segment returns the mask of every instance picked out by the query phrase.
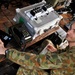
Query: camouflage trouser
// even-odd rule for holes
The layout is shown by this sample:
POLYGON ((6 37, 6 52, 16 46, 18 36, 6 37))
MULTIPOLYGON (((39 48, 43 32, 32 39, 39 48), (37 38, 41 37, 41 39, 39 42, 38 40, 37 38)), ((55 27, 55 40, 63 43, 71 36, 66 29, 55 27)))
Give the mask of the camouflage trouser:
POLYGON ((29 70, 31 69, 26 69, 22 67, 21 66, 18 70, 16 75, 51 75, 49 73, 39 69, 40 70, 33 69, 29 70))

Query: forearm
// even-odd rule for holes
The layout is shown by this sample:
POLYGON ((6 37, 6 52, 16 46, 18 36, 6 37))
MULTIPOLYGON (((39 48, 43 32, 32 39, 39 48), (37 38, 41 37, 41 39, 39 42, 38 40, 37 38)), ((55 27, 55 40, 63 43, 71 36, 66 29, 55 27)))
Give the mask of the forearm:
POLYGON ((50 58, 52 59, 48 59, 45 55, 37 55, 30 53, 20 52, 16 50, 10 49, 12 50, 9 50, 8 54, 6 56, 7 58, 16 63, 28 69, 38 68, 43 69, 53 69, 61 67, 61 63, 60 62, 57 66, 56 61, 56 59, 50 58))

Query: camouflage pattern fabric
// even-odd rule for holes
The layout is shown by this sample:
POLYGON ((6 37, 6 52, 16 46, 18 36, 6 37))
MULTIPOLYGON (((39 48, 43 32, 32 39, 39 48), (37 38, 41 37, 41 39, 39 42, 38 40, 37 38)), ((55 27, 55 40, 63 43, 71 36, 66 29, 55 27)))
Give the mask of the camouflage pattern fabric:
POLYGON ((38 55, 30 53, 24 52, 20 52, 14 49, 9 49, 7 54, 6 55, 7 58, 16 63, 20 65, 21 66, 18 70, 17 75, 75 75, 75 47, 73 47, 68 49, 67 48, 66 52, 60 53, 56 52, 58 53, 52 53, 48 52, 48 53, 44 55, 42 54, 38 55), (49 74, 45 71, 44 70, 46 69, 51 69, 51 72, 49 74))

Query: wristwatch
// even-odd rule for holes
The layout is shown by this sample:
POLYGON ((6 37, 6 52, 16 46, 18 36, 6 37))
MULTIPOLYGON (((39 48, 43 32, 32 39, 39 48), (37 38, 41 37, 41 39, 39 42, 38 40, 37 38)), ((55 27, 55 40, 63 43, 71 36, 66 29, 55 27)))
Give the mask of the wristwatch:
POLYGON ((5 50, 5 57, 7 58, 9 53, 9 49, 5 50))

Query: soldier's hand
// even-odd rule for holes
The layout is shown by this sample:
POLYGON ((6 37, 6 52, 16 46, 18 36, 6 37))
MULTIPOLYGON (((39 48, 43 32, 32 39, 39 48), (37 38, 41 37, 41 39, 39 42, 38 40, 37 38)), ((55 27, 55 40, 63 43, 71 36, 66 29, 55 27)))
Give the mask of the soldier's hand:
POLYGON ((56 52, 57 50, 58 49, 53 46, 55 45, 49 44, 47 47, 47 49, 51 52, 56 52))
POLYGON ((0 56, 1 54, 5 55, 5 50, 8 49, 4 47, 4 44, 0 38, 0 56))

